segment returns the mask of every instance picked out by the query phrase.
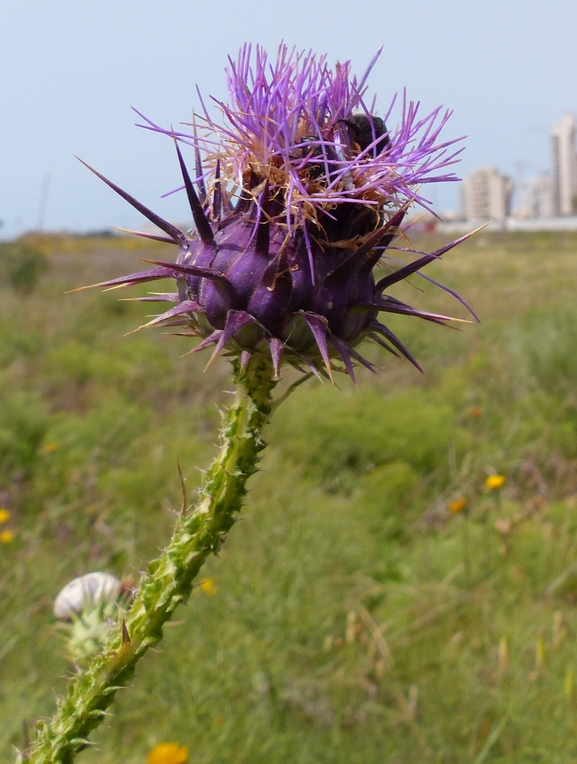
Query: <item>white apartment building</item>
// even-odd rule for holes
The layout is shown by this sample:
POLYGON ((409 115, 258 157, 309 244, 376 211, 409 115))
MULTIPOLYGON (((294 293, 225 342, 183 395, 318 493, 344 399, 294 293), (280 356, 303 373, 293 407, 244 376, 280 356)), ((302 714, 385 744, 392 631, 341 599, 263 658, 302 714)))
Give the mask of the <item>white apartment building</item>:
POLYGON ((569 111, 563 118, 553 126, 551 133, 553 169, 552 176, 552 193, 553 215, 558 216, 575 214, 577 204, 577 155, 575 145, 576 127, 575 116, 569 111))
POLYGON ((493 167, 487 166, 473 171, 463 182, 461 188, 461 200, 462 212, 467 221, 483 222, 491 220, 503 224, 510 212, 510 205, 513 186, 511 179, 493 167))
POLYGON ((529 180, 524 186, 521 191, 521 196, 517 210, 513 212, 516 217, 534 219, 550 218, 554 216, 553 197, 553 180, 550 173, 543 172, 529 180))

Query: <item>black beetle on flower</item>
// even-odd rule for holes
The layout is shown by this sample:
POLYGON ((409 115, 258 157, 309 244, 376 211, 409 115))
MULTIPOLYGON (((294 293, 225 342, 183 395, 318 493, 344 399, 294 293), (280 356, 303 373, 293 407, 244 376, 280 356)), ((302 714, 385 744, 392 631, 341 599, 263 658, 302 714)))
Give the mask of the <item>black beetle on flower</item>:
POLYGON ((186 333, 202 338, 194 352, 213 346, 213 357, 221 352, 240 356, 242 368, 253 354, 269 354, 277 377, 282 362, 332 378, 333 369, 343 369, 354 379, 354 364, 372 365, 356 349, 367 338, 419 366, 406 347, 379 318, 381 311, 412 316, 443 324, 450 317, 418 310, 385 293, 389 287, 415 273, 460 242, 462 238, 376 279, 374 270, 397 235, 410 205, 429 206, 418 190, 423 184, 457 179, 453 173, 439 173, 455 162, 460 150, 448 151, 457 141, 439 142, 439 135, 451 113, 438 110, 419 120, 417 105, 403 101, 401 125, 392 133, 385 126, 391 111, 382 119, 365 103, 366 80, 379 55, 379 50, 360 81, 350 75, 350 62, 328 68, 325 57, 297 53, 281 44, 276 61, 270 62, 263 48, 246 45, 228 68, 229 103, 218 102, 225 124, 216 123, 205 108, 192 134, 163 129, 146 118, 146 127, 173 137, 196 230, 184 232, 151 211, 99 173, 95 173, 167 235, 139 234, 178 245, 177 262, 154 262, 154 268, 96 285, 110 288, 167 278, 175 279, 178 291, 139 299, 175 303, 146 325, 187 326, 186 333), (195 176, 191 178, 178 144, 189 144, 195 148, 195 176))

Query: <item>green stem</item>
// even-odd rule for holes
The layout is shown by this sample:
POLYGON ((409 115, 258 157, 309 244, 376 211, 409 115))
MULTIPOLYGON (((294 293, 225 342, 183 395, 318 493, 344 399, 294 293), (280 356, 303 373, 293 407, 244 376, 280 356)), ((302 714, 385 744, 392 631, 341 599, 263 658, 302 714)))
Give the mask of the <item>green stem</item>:
POLYGON ((461 519, 462 525, 462 537, 463 557, 465 580, 465 584, 468 590, 470 588, 472 579, 471 570, 470 538, 469 531, 469 519, 468 510, 466 507, 461 519))
POLYGON ((147 651, 161 641, 163 625, 171 618, 177 606, 187 601, 191 593, 193 581, 209 555, 217 552, 227 533, 235 522, 234 514, 240 511, 246 492, 246 480, 256 471, 260 451, 265 447, 260 435, 271 413, 272 391, 276 384, 270 362, 262 357, 253 357, 242 372, 237 363, 233 364, 237 393, 233 405, 223 413, 220 452, 204 476, 198 502, 194 508, 180 514, 170 543, 158 558, 151 562, 143 575, 132 605, 120 629, 116 629, 99 654, 90 660, 86 667, 69 680, 66 697, 57 700, 57 711, 51 721, 38 723, 29 750, 19 756, 18 762, 27 761, 31 764, 70 764, 77 753, 89 745, 88 736, 104 719, 117 691, 131 680, 137 663, 147 651))

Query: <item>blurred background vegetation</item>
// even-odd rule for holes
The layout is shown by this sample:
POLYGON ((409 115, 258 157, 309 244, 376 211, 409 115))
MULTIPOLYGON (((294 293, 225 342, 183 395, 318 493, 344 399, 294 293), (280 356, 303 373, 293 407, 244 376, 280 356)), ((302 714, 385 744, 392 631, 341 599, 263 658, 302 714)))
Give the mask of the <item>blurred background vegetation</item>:
MULTIPOLYGON (((577 758, 577 283, 577 236, 570 234, 487 234, 482 232, 427 271, 466 297, 483 321, 456 331, 396 316, 389 322, 426 369, 428 378, 376 348, 367 351, 383 371, 378 377, 360 371, 358 391, 343 377, 339 389, 312 381, 298 389, 279 410, 266 434, 270 443, 240 522, 167 633, 162 651, 146 656, 130 689, 120 695, 109 724, 97 733, 98 749, 80 754, 84 762, 136 764, 159 741, 188 745, 190 764, 331 764, 533 762, 564 763, 577 758), (506 478, 500 489, 486 486, 491 474, 506 478)), ((227 362, 219 360, 204 374, 205 356, 183 356, 190 342, 154 330, 121 337, 143 321, 146 306, 117 298, 135 296, 139 291, 63 295, 66 290, 139 269, 139 257, 168 257, 162 246, 125 239, 35 236, 0 246, 0 508, 0 612, 0 751, 7 760, 13 745, 23 745, 23 727, 53 712, 55 692, 62 695, 71 666, 51 613, 53 597, 71 578, 94 570, 135 577, 168 537, 180 499, 177 459, 191 495, 213 453, 221 407, 228 399, 227 362)), ((394 292, 428 308, 467 315, 447 294, 418 279, 394 292)), ((423 250, 442 243, 432 236, 412 243, 423 250)))

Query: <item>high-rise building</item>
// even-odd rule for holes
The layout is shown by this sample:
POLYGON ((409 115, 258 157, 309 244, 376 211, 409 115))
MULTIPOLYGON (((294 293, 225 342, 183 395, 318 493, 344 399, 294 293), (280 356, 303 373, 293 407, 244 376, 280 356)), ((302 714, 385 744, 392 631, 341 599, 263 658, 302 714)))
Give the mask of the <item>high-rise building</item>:
POLYGON ((534 219, 549 218, 554 216, 553 201, 553 184, 551 175, 548 173, 542 173, 532 178, 524 185, 522 189, 518 207, 514 214, 520 218, 529 218, 534 219))
POLYGON ((556 216, 573 214, 577 207, 577 155, 575 146, 576 126, 574 115, 570 111, 561 120, 554 125, 551 133, 553 169, 552 176, 552 192, 553 214, 556 216))
POLYGON ((510 213, 510 205, 513 186, 511 179, 497 170, 489 166, 480 168, 472 172, 463 182, 461 188, 461 199, 462 213, 467 220, 480 222, 493 220, 498 223, 503 223, 510 213))

